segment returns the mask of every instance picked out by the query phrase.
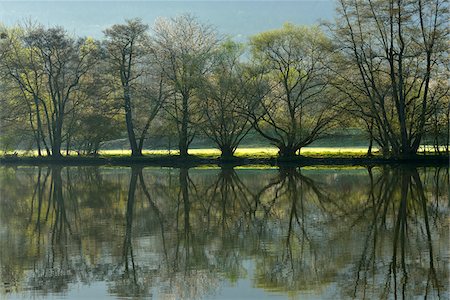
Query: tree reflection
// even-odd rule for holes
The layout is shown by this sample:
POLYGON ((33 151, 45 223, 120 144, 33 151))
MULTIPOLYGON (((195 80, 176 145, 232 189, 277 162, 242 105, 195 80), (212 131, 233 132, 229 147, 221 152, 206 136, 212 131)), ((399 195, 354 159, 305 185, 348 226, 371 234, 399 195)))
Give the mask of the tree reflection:
MULTIPOLYGON (((31 239, 35 243, 34 248, 38 257, 43 258, 33 264, 33 272, 28 279, 31 286, 38 287, 43 290, 50 290, 54 292, 60 292, 66 289, 69 282, 74 280, 76 273, 74 264, 76 259, 71 255, 68 254, 68 243, 73 244, 75 249, 80 249, 80 239, 73 227, 78 227, 76 216, 77 208, 77 202, 72 201, 70 191, 71 187, 71 183, 68 179, 66 189, 63 188, 62 167, 55 166, 48 169, 44 177, 41 168, 39 168, 37 181, 34 191, 37 191, 37 213, 32 212, 36 193, 33 193, 31 204, 32 208, 30 217, 30 221, 35 218, 35 224, 31 239), (68 209, 72 212, 73 216, 69 220, 68 209), (64 192, 66 192, 67 197, 64 197, 64 192), (46 244, 50 245, 46 250, 46 244), (47 195, 46 200, 43 195, 47 195)), ((77 257, 82 260, 82 256, 77 257)))
POLYGON ((279 240, 273 240, 270 233, 266 234, 271 240, 272 250, 262 254, 257 266, 257 284, 266 289, 284 291, 298 291, 304 289, 309 289, 317 285, 316 278, 320 276, 321 267, 316 264, 320 257, 320 249, 322 245, 315 240, 316 233, 315 226, 321 217, 315 213, 319 211, 323 213, 327 211, 327 204, 334 201, 327 196, 325 187, 302 173, 301 168, 293 168, 281 168, 278 175, 262 189, 258 194, 260 205, 263 212, 262 223, 265 230, 278 231, 279 240))
POLYGON ((433 249, 435 236, 430 228, 429 213, 433 214, 437 217, 438 212, 430 207, 422 181, 417 170, 413 168, 384 168, 375 182, 372 173, 369 168, 370 190, 367 204, 362 211, 363 216, 359 215, 358 220, 371 220, 365 232, 365 238, 364 245, 360 260, 355 271, 355 284, 352 294, 353 298, 388 298, 392 296, 396 298, 408 299, 421 294, 427 297, 441 297, 443 284, 447 282, 448 274, 440 265, 439 274, 435 266, 435 257, 433 249), (383 269, 385 271, 384 284, 371 285, 383 269), (391 258, 386 261, 387 253, 391 253, 391 258), (385 237, 389 235, 389 242, 385 237), (424 257, 425 252, 429 257, 424 257))
POLYGON ((108 292, 119 297, 148 297, 155 292, 163 297, 197 298, 218 293, 222 281, 251 280, 256 288, 287 293, 294 296, 307 291, 322 291, 332 284, 337 297, 361 299, 366 298, 411 298, 419 295, 440 298, 448 291, 447 253, 448 169, 429 168, 425 169, 384 167, 362 170, 281 168, 277 170, 237 170, 225 167, 219 170, 177 169, 157 169, 134 166, 129 168, 65 167, 56 166, 18 169, 4 168, 0 174, 1 199, 0 204, 0 237, 3 244, 0 256, 0 269, 5 292, 20 292, 30 288, 44 294, 70 291, 72 283, 108 282, 108 292))
POLYGON ((122 258, 120 263, 115 269, 113 278, 114 280, 114 284, 109 291, 121 297, 142 297, 148 295, 149 292, 148 285, 144 283, 143 276, 140 276, 139 272, 139 268, 136 264, 135 259, 135 255, 133 251, 133 221, 135 213, 136 195, 138 182, 138 178, 142 176, 142 167, 136 166, 131 167, 131 172, 126 202, 125 219, 125 229, 122 247, 122 258))
POLYGON ((70 283, 78 281, 87 283, 92 280, 92 272, 86 247, 86 235, 95 234, 93 238, 98 238, 100 233, 82 229, 82 224, 87 222, 91 226, 95 225, 95 220, 90 218, 83 206, 80 213, 79 203, 86 206, 102 199, 99 195, 110 196, 114 186, 102 187, 102 181, 91 181, 87 179, 99 177, 98 169, 92 168, 71 173, 68 169, 60 166, 53 166, 46 168, 37 167, 35 172, 25 172, 25 178, 16 178, 18 183, 26 179, 27 185, 15 184, 5 184, 4 177, 2 179, 1 221, 7 230, 7 236, 2 236, 3 245, 1 261, 2 277, 6 281, 14 283, 16 289, 30 288, 43 294, 63 292, 67 290, 70 283), (11 209, 5 209, 5 205, 12 205, 11 209), (21 220, 28 220, 25 225, 21 220), (84 183, 78 186, 80 180, 84 183), (9 269, 7 273, 2 271, 9 269))

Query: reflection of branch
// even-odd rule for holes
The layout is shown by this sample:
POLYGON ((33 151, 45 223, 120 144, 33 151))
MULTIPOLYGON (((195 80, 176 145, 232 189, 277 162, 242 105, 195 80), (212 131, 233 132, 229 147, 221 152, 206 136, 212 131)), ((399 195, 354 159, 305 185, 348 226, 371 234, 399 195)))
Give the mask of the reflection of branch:
POLYGON ((406 203, 407 199, 408 187, 410 183, 410 179, 408 175, 402 172, 401 180, 401 199, 395 227, 394 231, 393 250, 392 263, 390 264, 393 270, 394 280, 394 294, 396 298, 397 296, 397 248, 399 236, 400 234, 401 260, 401 265, 403 272, 404 277, 402 289, 403 299, 405 298, 404 292, 405 292, 408 276, 406 268, 405 259, 405 236, 407 217, 406 203))
POLYGON ((427 281, 426 295, 427 297, 428 291, 429 281, 431 280, 438 293, 438 297, 440 298, 440 288, 437 277, 435 267, 434 268, 433 250, 431 232, 429 224, 425 193, 419 176, 416 170, 412 173, 412 177, 416 185, 417 192, 419 196, 419 199, 422 205, 423 212, 425 225, 427 236, 427 240, 429 251, 428 250, 429 255, 430 265, 427 281))
POLYGON ((36 196, 37 191, 40 189, 41 170, 41 169, 40 165, 38 168, 38 176, 36 185, 35 185, 31 201, 31 205, 30 214, 28 220, 28 225, 31 223, 34 210, 34 203, 36 196))
MULTIPOLYGON (((431 231, 428 218, 427 201, 423 186, 417 170, 413 169, 393 169, 393 172, 384 172, 374 186, 370 169, 369 172, 371 186, 367 203, 372 203, 373 215, 372 221, 367 229, 367 233, 362 254, 356 271, 355 272, 356 278, 353 293, 354 298, 358 297, 357 292, 359 284, 361 272, 365 271, 363 291, 365 296, 367 285, 367 274, 370 264, 376 261, 377 238, 378 226, 386 226, 389 208, 392 207, 393 217, 395 221, 393 229, 392 246, 392 257, 387 269, 384 286, 381 297, 389 297, 390 292, 395 297, 399 296, 403 298, 407 298, 409 275, 407 262, 408 224, 411 214, 417 216, 418 212, 415 208, 415 199, 419 200, 425 225, 429 258, 430 262, 427 285, 425 292, 425 297, 428 296, 430 281, 440 297, 440 288, 434 264, 431 236, 431 231), (367 254, 370 247, 370 241, 373 241, 372 246, 372 255, 368 259, 367 254), (400 282, 397 271, 400 266, 402 276, 400 282)), ((357 221, 352 223, 353 227, 358 220, 364 223, 366 219, 365 212, 369 208, 363 208, 363 212, 358 216, 357 221)), ((416 219, 414 223, 417 227, 419 223, 416 219)), ((373 264, 373 271, 377 269, 373 264)))
MULTIPOLYGON (((41 171, 38 172, 37 185, 35 189, 37 195, 38 203, 36 212, 35 213, 32 205, 32 214, 36 213, 36 221, 34 228, 37 238, 37 257, 41 256, 41 229, 43 224, 50 221, 49 228, 50 242, 46 254, 46 259, 43 263, 42 267, 34 268, 33 281, 41 281, 45 284, 49 282, 54 285, 59 289, 64 285, 66 285, 74 273, 74 266, 70 264, 70 257, 68 253, 69 236, 75 239, 80 250, 81 248, 81 239, 73 233, 68 212, 74 211, 76 213, 78 210, 78 204, 77 199, 72 198, 69 192, 69 198, 65 199, 66 194, 63 193, 65 187, 62 178, 62 166, 53 166, 48 168, 45 176, 43 180, 41 171), (42 220, 42 208, 44 205, 44 197, 46 194, 48 201, 46 214, 44 220, 42 220), (72 210, 67 210, 66 203, 72 204, 72 210), (47 179, 51 177, 50 184, 47 184, 47 179)), ((83 258, 80 254, 81 264, 83 264, 83 258)), ((70 179, 66 184, 70 184, 70 179)), ((67 189, 71 189, 70 185, 67 189)))
POLYGON ((132 267, 133 276, 134 284, 137 285, 137 281, 136 274, 133 251, 131 238, 132 234, 132 228, 134 209, 135 198, 135 194, 137 183, 138 173, 143 171, 141 168, 136 168, 132 167, 131 172, 131 177, 129 186, 127 203, 126 218, 126 227, 124 240, 123 247, 123 260, 125 268, 125 272, 127 273, 129 272, 128 257, 128 253, 130 256, 132 267))
POLYGON ((163 215, 159 209, 156 204, 151 198, 150 194, 148 191, 147 187, 146 187, 142 171, 141 169, 139 173, 140 184, 145 196, 146 196, 148 200, 150 205, 155 212, 159 220, 160 225, 161 229, 161 234, 164 252, 166 259, 167 263, 168 261, 168 257, 165 238, 164 221, 163 215))
MULTIPOLYGON (((264 213, 264 217, 262 221, 261 228, 268 219, 269 215, 276 202, 280 203, 285 198, 290 204, 290 208, 287 225, 287 231, 284 249, 284 254, 282 260, 282 264, 287 266, 288 263, 290 269, 289 273, 295 274, 295 269, 292 238, 295 234, 294 227, 296 223, 302 232, 301 237, 296 237, 300 240, 301 253, 301 257, 303 257, 304 240, 311 242, 308 236, 305 226, 305 220, 303 200, 303 196, 305 191, 303 188, 303 181, 297 168, 282 168, 279 172, 278 176, 262 189, 256 196, 258 199, 268 191, 273 189, 273 199, 265 205, 263 205, 264 213), (299 216, 297 204, 300 199, 301 216, 299 216), (298 189, 298 184, 300 184, 300 192, 298 189)), ((271 272, 279 272, 277 271, 273 270, 271 272)), ((260 199, 259 202, 263 203, 260 199)))
POLYGON ((40 181, 41 173, 39 172, 38 182, 37 184, 39 185, 38 190, 38 205, 37 218, 36 222, 35 229, 38 233, 38 237, 40 237, 41 229, 41 212, 43 201, 43 196, 45 188, 47 184, 47 179, 49 178, 50 174, 50 168, 48 168, 43 182, 40 181))
POLYGON ((163 222, 163 216, 161 212, 154 201, 152 200, 149 192, 147 188, 144 180, 142 170, 139 174, 140 185, 144 193, 148 200, 150 205, 157 215, 161 222, 163 222))
MULTIPOLYGON (((300 168, 298 171, 294 171, 293 175, 297 181, 299 181, 302 186, 302 190, 305 184, 307 188, 310 188, 317 197, 318 203, 323 212, 326 212, 330 210, 328 209, 327 209, 325 205, 331 204, 336 208, 339 210, 342 210, 340 206, 326 193, 326 191, 319 189, 321 188, 318 183, 317 183, 312 179, 306 176, 301 173, 300 168)), ((331 217, 334 213, 334 212, 329 214, 331 217)))
POLYGON ((279 184, 283 181, 283 178, 282 178, 278 176, 277 178, 273 180, 268 184, 261 189, 254 197, 255 205, 255 209, 257 209, 259 203, 261 203, 260 197, 261 199, 261 197, 266 191, 279 184))
MULTIPOLYGON (((73 234, 71 226, 67 218, 65 203, 63 196, 63 186, 61 172, 61 167, 53 167, 52 170, 52 178, 53 188, 51 192, 53 196, 54 211, 56 215, 54 225, 53 223, 52 238, 52 244, 56 238, 59 242, 61 240, 63 232, 65 231, 66 226, 71 236, 73 234)), ((67 236, 64 237, 67 238, 67 236)))
MULTIPOLYGON (((385 177, 383 175, 375 184, 373 178, 372 169, 368 167, 368 173, 370 181, 370 188, 367 203, 372 203, 373 216, 372 221, 369 227, 368 233, 366 237, 364 245, 363 252, 359 261, 356 273, 356 277, 353 295, 355 299, 357 296, 357 290, 359 283, 360 278, 360 274, 364 266, 365 270, 371 262, 375 262, 375 254, 377 242, 377 236, 378 228, 377 224, 379 212, 380 212, 383 204, 387 207, 391 199, 393 191, 391 190, 392 184, 388 184, 388 188, 385 189, 385 193, 382 193, 385 180, 381 180, 385 177), (373 250, 369 259, 366 264, 366 258, 369 247, 370 238, 372 235, 373 231, 373 250), (375 198, 374 191, 376 185, 380 184, 381 188, 379 189, 379 193, 377 198, 375 198), (378 203, 377 203, 375 199, 378 199, 378 203)), ((364 220, 366 218, 365 211, 369 209, 364 209, 360 216, 352 223, 351 227, 354 227, 358 221, 364 220)), ((364 279, 364 291, 367 286, 367 274, 365 274, 364 279)))
MULTIPOLYGON (((185 269, 186 274, 188 269, 190 253, 189 253, 191 245, 190 236, 191 231, 190 228, 190 213, 189 190, 189 183, 193 184, 189 177, 188 170, 187 168, 181 168, 179 172, 179 177, 180 191, 179 196, 183 202, 184 227, 184 236, 185 246, 184 244, 185 252, 185 262, 186 260, 185 269)), ((178 261, 178 251, 180 242, 178 238, 177 244, 176 259, 178 261)), ((177 214, 177 231, 178 229, 178 212, 177 214)))

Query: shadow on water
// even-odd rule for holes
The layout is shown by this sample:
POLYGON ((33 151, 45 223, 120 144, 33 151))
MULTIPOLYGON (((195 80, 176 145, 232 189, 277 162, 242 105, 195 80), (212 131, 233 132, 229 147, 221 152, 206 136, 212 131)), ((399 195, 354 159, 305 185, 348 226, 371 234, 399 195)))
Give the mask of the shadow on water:
POLYGON ((398 168, 390 167, 349 170, 282 168, 278 170, 237 170, 225 167, 219 170, 131 168, 53 167, 2 168, 0 174, 0 215, 2 247, 0 265, 3 294, 36 295, 70 293, 75 284, 85 285, 103 281, 107 286, 105 294, 125 297, 172 296, 178 298, 196 298, 220 294, 225 282, 251 281, 252 288, 295 295, 311 292, 321 297, 364 298, 398 298, 407 299, 418 296, 444 299, 448 297, 448 177, 448 168, 398 168))

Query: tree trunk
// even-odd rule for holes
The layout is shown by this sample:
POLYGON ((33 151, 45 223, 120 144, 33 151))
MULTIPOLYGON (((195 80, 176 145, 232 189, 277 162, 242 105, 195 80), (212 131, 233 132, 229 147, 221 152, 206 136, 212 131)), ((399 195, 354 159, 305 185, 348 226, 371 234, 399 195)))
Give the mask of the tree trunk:
POLYGON ((189 156, 188 155, 188 124, 189 120, 188 103, 189 97, 183 94, 182 112, 181 133, 180 131, 179 144, 180 156, 185 157, 189 156))
POLYGON ((124 99, 125 103, 124 103, 126 122, 128 137, 132 154, 130 155, 135 156, 140 156, 143 154, 142 153, 139 149, 137 144, 135 135, 132 117, 131 102, 129 92, 129 88, 125 86, 124 91, 124 99))
POLYGON ((66 156, 69 156, 70 150, 71 136, 70 132, 67 137, 66 146, 66 156))
POLYGON ((281 146, 283 147, 279 147, 278 155, 280 157, 278 158, 289 159, 296 157, 296 152, 298 149, 293 147, 285 146, 281 146))
POLYGON ((58 119, 56 122, 56 128, 53 139, 52 152, 52 157, 60 158, 62 156, 61 154, 62 134, 62 125, 59 123, 61 123, 58 119))
POLYGON ((61 152, 61 143, 59 138, 55 138, 55 140, 54 144, 52 148, 52 157, 56 157, 57 158, 62 157, 61 152))
POLYGON ((390 155, 390 146, 389 139, 385 136, 388 134, 384 133, 384 138, 380 140, 384 143, 380 144, 382 154, 384 158, 385 158, 390 155))
POLYGON ((367 156, 372 156, 372 150, 374 137, 373 136, 373 124, 374 122, 372 118, 369 128, 369 144, 368 149, 367 156))
POLYGON ((36 111, 37 125, 38 125, 37 132, 37 138, 38 156, 42 156, 41 149, 41 140, 42 125, 40 117, 39 105, 39 101, 35 95, 34 98, 34 99, 36 111))
POLYGON ((231 146, 225 145, 227 146, 223 146, 220 148, 221 152, 221 159, 230 159, 234 157, 234 152, 231 146))
POLYGON ((372 156, 373 154, 372 155, 373 140, 372 136, 371 136, 369 141, 368 152, 367 151, 367 156, 372 156))
POLYGON ((40 142, 40 134, 38 130, 34 131, 34 137, 36 141, 37 148, 38 154, 39 157, 43 155, 42 154, 40 142))

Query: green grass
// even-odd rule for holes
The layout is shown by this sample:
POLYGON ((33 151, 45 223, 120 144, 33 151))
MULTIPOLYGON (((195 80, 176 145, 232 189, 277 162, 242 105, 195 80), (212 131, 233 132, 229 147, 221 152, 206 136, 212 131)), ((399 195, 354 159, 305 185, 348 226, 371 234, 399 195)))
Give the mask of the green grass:
MULTIPOLYGON (((313 158, 353 158, 366 157, 367 153, 367 147, 306 147, 301 149, 300 155, 313 158)), ((264 159, 277 157, 278 149, 274 147, 244 147, 236 149, 235 156, 239 158, 243 158, 264 159)), ((216 158, 220 157, 220 150, 212 148, 202 148, 198 149, 190 149, 188 154, 201 158, 216 158)), ((102 150, 98 153, 100 157, 111 158, 128 157, 132 155, 130 150, 117 149, 115 150, 102 150)), ((143 155, 147 157, 160 157, 175 156, 179 155, 179 150, 144 150, 143 155)), ((5 156, 14 155, 21 157, 30 157, 37 156, 37 151, 35 150, 30 151, 18 150, 5 153, 5 156)), ((421 152, 425 149, 430 153, 435 152, 431 146, 422 146, 420 150, 421 152)), ((377 148, 373 148, 373 153, 376 157, 380 155, 377 148)), ((75 157, 77 156, 77 152, 71 152, 70 156, 75 157)))
MULTIPOLYGON (((301 149, 301 155, 309 157, 360 157, 366 155, 367 152, 367 148, 359 147, 309 147, 301 149)), ((278 149, 274 147, 257 147, 255 148, 238 148, 235 153, 235 156, 241 158, 272 158, 277 157, 278 149)), ((202 158, 215 158, 219 157, 221 153, 220 150, 212 148, 207 148, 203 149, 190 149, 188 154, 202 158)), ((143 153, 146 156, 151 156, 155 157, 160 156, 175 155, 179 155, 179 150, 144 150, 143 153)), ((103 150, 98 154, 105 157, 130 156, 132 151, 128 150, 103 150)))

